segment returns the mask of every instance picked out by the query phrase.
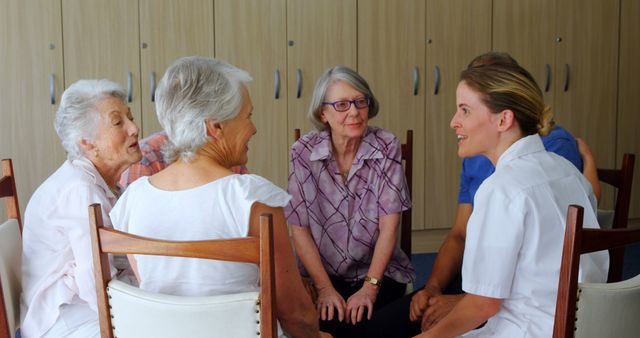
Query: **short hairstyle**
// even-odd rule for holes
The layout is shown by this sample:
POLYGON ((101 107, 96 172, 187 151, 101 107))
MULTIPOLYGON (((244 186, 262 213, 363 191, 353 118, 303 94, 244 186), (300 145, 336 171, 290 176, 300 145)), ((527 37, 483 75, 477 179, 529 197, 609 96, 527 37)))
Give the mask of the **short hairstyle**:
POLYGON ((476 57, 462 73, 460 79, 476 91, 482 94, 483 103, 495 114, 509 108, 513 111, 520 127, 524 134, 529 135, 536 134, 547 135, 554 125, 552 112, 549 107, 545 105, 542 93, 533 76, 521 66, 507 53, 490 52, 476 57))
POLYGON ((206 120, 212 120, 218 122, 223 122, 232 119, 239 113, 242 103, 241 86, 253 80, 247 72, 218 59, 191 56, 178 59, 167 70, 159 83, 155 96, 157 118, 169 137, 163 149, 166 162, 174 162, 178 157, 188 162, 192 159, 196 151, 210 141, 206 128, 206 120))
POLYGON ((59 107, 56 113, 54 124, 55 129, 67 154, 69 160, 80 158, 83 154, 79 144, 82 139, 93 140, 96 135, 96 131, 99 124, 99 111, 96 109, 99 102, 108 97, 115 97, 126 103, 126 94, 123 88, 118 84, 109 80, 103 79, 98 80, 80 80, 74 83, 66 89, 62 95, 59 107))
POLYGON ((308 117, 317 130, 324 130, 330 127, 321 121, 321 114, 326 93, 330 85, 339 81, 344 81, 370 99, 368 116, 370 119, 376 116, 379 110, 379 104, 365 79, 355 71, 345 66, 336 66, 326 70, 317 81, 312 94, 308 113, 308 117))

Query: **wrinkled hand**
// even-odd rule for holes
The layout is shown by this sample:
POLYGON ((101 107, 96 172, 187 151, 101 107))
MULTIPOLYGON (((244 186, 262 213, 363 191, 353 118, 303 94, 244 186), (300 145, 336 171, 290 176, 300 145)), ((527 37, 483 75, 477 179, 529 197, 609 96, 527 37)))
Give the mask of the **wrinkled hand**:
POLYGON ((435 296, 430 298, 428 303, 428 307, 424 314, 422 318, 421 327, 423 332, 426 331, 432 327, 443 318, 450 313, 455 306, 464 296, 464 294, 460 294, 458 295, 443 295, 435 296))
POLYGON ((347 316, 347 323, 356 324, 362 320, 365 310, 367 311, 367 317, 370 321, 373 310, 373 305, 375 302, 380 287, 365 283, 364 285, 355 293, 349 297, 346 308, 347 316))
POLYGON ((416 292, 412 298, 410 306, 410 319, 412 322, 419 321, 422 317, 424 313, 428 306, 430 298, 441 294, 441 292, 437 289, 426 286, 421 290, 416 292))
POLYGON ((344 300, 340 294, 331 286, 326 287, 317 289, 318 294, 317 305, 317 309, 321 320, 332 320, 335 314, 334 309, 337 310, 337 313, 339 321, 343 321, 344 319, 346 304, 344 300))

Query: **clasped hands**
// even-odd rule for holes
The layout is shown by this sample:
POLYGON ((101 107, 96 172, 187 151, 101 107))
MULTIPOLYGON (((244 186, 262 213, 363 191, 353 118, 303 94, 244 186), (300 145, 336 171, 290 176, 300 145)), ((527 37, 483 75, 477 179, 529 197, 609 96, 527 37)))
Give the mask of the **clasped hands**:
POLYGON ((421 329, 423 332, 428 330, 436 324, 443 318, 450 313, 457 303, 463 298, 464 294, 454 295, 442 295, 440 291, 426 286, 425 288, 415 293, 411 300, 410 311, 410 321, 421 321, 421 329))
POLYGON ((376 299, 380 287, 365 283, 357 292, 350 296, 346 302, 340 294, 330 285, 322 288, 318 288, 317 310, 321 320, 332 320, 336 314, 339 321, 346 320, 347 323, 355 324, 361 321, 366 311, 368 320, 370 320, 373 312, 373 305, 376 299))

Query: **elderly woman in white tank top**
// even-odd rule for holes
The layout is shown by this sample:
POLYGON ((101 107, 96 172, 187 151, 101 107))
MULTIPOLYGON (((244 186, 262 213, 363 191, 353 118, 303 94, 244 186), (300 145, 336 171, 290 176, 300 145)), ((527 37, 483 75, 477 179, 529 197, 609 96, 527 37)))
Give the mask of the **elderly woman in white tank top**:
MULTIPOLYGON (((170 240, 196 240, 253 236, 259 236, 259 228, 249 221, 264 212, 273 213, 274 219, 276 282, 276 316, 285 331, 295 337, 319 337, 317 317, 309 297, 304 290, 291 247, 282 208, 290 199, 288 194, 261 176, 234 174, 229 168, 247 163, 248 142, 257 131, 251 119, 253 108, 246 84, 251 79, 246 72, 219 60, 196 57, 178 59, 166 72, 159 84, 156 94, 156 109, 159 121, 168 135, 165 156, 170 165, 162 171, 150 177, 142 177, 129 186, 110 214, 115 228, 139 235, 170 240)), ((141 289, 173 295, 213 295, 257 290, 259 281, 258 267, 252 264, 211 261, 183 258, 136 256, 129 258, 137 269, 141 289)))

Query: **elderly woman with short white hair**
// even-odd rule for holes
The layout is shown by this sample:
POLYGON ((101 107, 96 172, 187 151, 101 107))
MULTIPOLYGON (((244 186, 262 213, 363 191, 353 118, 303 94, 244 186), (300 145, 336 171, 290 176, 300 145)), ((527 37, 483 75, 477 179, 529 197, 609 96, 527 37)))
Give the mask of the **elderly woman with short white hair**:
MULTIPOLYGON (((169 166, 154 175, 138 179, 128 187, 110 214, 114 227, 119 230, 146 237, 180 241, 261 236, 257 219, 261 213, 272 213, 274 222, 275 300, 276 316, 284 331, 293 337, 319 337, 318 325, 312 303, 303 286, 289 239, 283 209, 290 197, 286 192, 260 176, 235 174, 230 168, 247 164, 248 142, 257 131, 251 119, 254 108, 246 85, 251 79, 248 73, 220 60, 198 57, 186 57, 178 60, 167 69, 156 90, 156 108, 158 119, 168 135, 165 152, 169 166)), ((258 291, 260 269, 254 264, 216 261, 187 258, 134 255, 130 259, 139 279, 141 289, 159 293, 184 296, 205 296, 252 291, 258 291)))
POLYGON ((108 213, 115 203, 118 193, 117 182, 122 172, 141 158, 138 142, 138 128, 133 121, 133 115, 126 103, 126 94, 120 85, 107 80, 80 80, 70 86, 63 94, 55 119, 55 129, 67 154, 67 160, 34 193, 26 208, 23 235, 22 276, 22 336, 30 338, 43 337, 99 337, 98 314, 92 264, 91 242, 89 232, 88 206, 93 203, 101 203, 103 210, 103 216, 108 225, 108 213))

